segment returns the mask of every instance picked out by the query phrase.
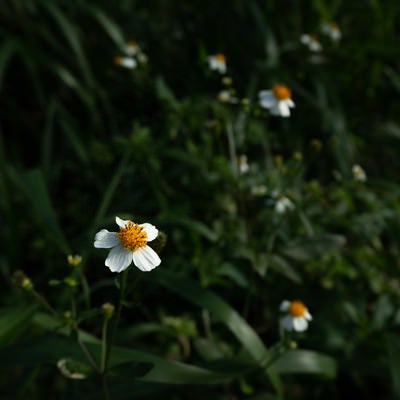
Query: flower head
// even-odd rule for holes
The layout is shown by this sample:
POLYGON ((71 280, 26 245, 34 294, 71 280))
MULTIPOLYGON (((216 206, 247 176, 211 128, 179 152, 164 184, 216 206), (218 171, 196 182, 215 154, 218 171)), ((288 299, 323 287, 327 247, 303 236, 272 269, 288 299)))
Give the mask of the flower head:
POLYGON ((322 51, 322 46, 319 41, 317 36, 316 35, 302 34, 300 37, 300 42, 305 45, 308 46, 309 50, 313 52, 318 52, 322 51))
POLYGON ((124 47, 124 51, 127 56, 131 56, 132 57, 138 54, 141 50, 139 46, 136 41, 132 40, 131 40, 127 42, 124 47))
POLYGON ((364 170, 361 166, 356 164, 352 168, 352 172, 354 179, 361 182, 364 182, 368 179, 364 170))
POLYGON ((211 70, 215 70, 222 74, 226 74, 226 59, 225 55, 221 53, 216 53, 218 54, 208 56, 207 59, 208 59, 209 67, 211 70))
POLYGON ((327 22, 323 24, 321 29, 324 34, 330 37, 331 40, 335 42, 339 41, 341 38, 341 31, 338 24, 335 22, 327 22))
POLYGON ((236 97, 232 96, 231 91, 229 90, 223 90, 218 93, 217 98, 219 102, 224 103, 237 104, 239 100, 236 97))
POLYGON ((280 306, 280 311, 288 313, 281 320, 282 328, 289 331, 294 330, 298 332, 301 332, 306 330, 308 326, 308 321, 312 321, 312 317, 307 308, 302 302, 297 300, 293 301, 284 300, 280 306))
POLYGON ((118 232, 113 232, 103 229, 96 234, 94 243, 94 247, 99 248, 112 248, 105 261, 105 265, 113 272, 121 272, 128 268, 132 261, 141 271, 149 271, 160 265, 161 261, 158 255, 147 243, 153 240, 158 236, 158 231, 156 227, 148 223, 137 224, 129 220, 123 220, 116 216, 116 222, 120 228, 118 232))
POLYGON ((279 214, 283 214, 287 211, 294 209, 294 205, 293 203, 288 197, 280 195, 277 199, 275 203, 275 212, 279 214))
POLYGON ((238 169, 241 174, 247 173, 250 169, 250 168, 248 164, 248 159, 247 155, 241 155, 236 157, 236 164, 238 169))
POLYGON ((275 116, 290 117, 290 108, 295 107, 295 105, 291 97, 291 91, 286 85, 280 84, 275 84, 271 90, 264 90, 259 92, 259 100, 261 107, 269 109, 270 113, 275 116))
POLYGON ((129 69, 133 69, 136 68, 137 64, 136 60, 135 59, 131 57, 126 57, 118 56, 114 58, 114 63, 119 66, 125 68, 129 69))

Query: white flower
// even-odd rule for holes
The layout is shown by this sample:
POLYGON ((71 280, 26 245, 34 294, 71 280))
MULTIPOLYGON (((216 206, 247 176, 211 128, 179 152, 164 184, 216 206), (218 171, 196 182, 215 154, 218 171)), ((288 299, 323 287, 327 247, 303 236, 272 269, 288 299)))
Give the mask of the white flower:
POLYGON ((334 22, 329 22, 331 23, 325 23, 323 24, 321 29, 323 33, 330 37, 331 40, 336 42, 340 40, 341 38, 341 32, 338 24, 334 22))
POLYGON ((275 211, 279 214, 284 214, 286 211, 294 209, 294 205, 292 201, 288 198, 284 196, 279 196, 275 203, 275 211))
POLYGON ((208 59, 209 67, 211 70, 215 70, 222 74, 226 74, 226 59, 225 55, 221 53, 216 53, 218 54, 208 56, 207 59, 208 59))
POLYGON ((96 234, 94 243, 94 247, 99 248, 112 248, 105 261, 105 265, 113 272, 123 272, 133 262, 141 271, 149 271, 160 265, 161 261, 158 255, 147 243, 155 239, 158 235, 158 230, 153 225, 146 223, 140 225, 128 220, 123 220, 116 216, 116 222, 120 228, 119 232, 113 232, 103 229, 96 234))
POLYGON ((280 311, 288 313, 281 320, 282 328, 289 331, 294 330, 298 332, 301 332, 306 330, 308 326, 308 321, 312 321, 312 317, 305 305, 300 301, 292 301, 284 300, 280 306, 280 311))
POLYGON ((248 164, 248 160, 247 155, 241 155, 236 157, 236 164, 241 174, 247 173, 250 169, 249 165, 248 164))
POLYGON ((123 50, 127 56, 132 57, 138 54, 141 50, 139 46, 136 41, 131 40, 126 43, 123 50))
POLYGON ((264 185, 257 185, 259 186, 255 186, 251 187, 251 194, 254 196, 263 196, 268 192, 268 188, 264 185))
POLYGON ((361 182, 365 182, 367 179, 366 173, 365 172, 361 166, 356 164, 352 168, 352 172, 354 179, 361 182))
POLYGON ((231 91, 227 90, 223 90, 218 93, 217 98, 221 103, 226 103, 237 104, 239 100, 237 99, 239 98, 234 97, 231 95, 231 91))
POLYGON ((133 69, 136 68, 137 64, 136 60, 134 58, 130 57, 124 57, 119 56, 115 57, 114 61, 116 65, 129 69, 133 69))
POLYGON ((264 90, 259 92, 259 102, 262 108, 268 108, 271 114, 276 116, 289 117, 290 115, 290 108, 295 107, 293 100, 291 98, 291 93, 290 89, 286 86, 281 84, 275 84, 271 90, 264 90))
POLYGON ((300 42, 305 45, 308 46, 309 50, 314 52, 318 52, 322 51, 322 46, 315 35, 303 34, 300 37, 300 42))

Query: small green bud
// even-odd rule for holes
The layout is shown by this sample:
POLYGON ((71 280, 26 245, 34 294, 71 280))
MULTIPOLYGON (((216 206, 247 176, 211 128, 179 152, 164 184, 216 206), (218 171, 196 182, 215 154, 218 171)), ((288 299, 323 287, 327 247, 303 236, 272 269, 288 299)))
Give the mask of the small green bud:
POLYGON ((69 266, 74 267, 76 267, 80 265, 82 261, 82 257, 79 255, 68 255, 67 259, 69 266))
POLYGON ((110 303, 105 303, 102 305, 103 315, 104 313, 104 318, 107 320, 111 319, 114 313, 115 307, 110 303))

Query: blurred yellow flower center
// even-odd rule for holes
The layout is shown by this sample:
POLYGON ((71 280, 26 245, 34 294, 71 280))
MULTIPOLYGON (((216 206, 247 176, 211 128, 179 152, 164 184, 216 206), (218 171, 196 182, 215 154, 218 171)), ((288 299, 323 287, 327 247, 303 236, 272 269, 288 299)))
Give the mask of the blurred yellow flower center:
POLYGON ((226 58, 224 54, 220 53, 217 53, 215 56, 216 60, 220 62, 224 63, 226 62, 226 58))
POLYGON ((134 251, 147 245, 147 234, 143 228, 143 227, 130 221, 123 227, 120 227, 120 231, 116 234, 121 243, 125 249, 134 251))
POLYGON ((336 30, 340 29, 339 28, 339 25, 335 22, 331 22, 330 25, 331 29, 336 30))
POLYGON ((114 63, 117 65, 121 65, 123 60, 122 57, 118 56, 114 58, 114 63))
POLYGON ((305 305, 302 302, 298 301, 294 301, 290 303, 289 310, 288 310, 291 315, 295 317, 301 317, 305 315, 306 309, 305 305))
POLYGON ((133 48, 134 49, 138 47, 136 46, 138 46, 136 41, 132 40, 129 40, 131 41, 127 41, 129 42, 127 43, 129 47, 133 48))
POLYGON ((289 88, 285 85, 279 84, 277 84, 273 86, 272 91, 275 97, 279 100, 283 100, 290 99, 291 97, 291 92, 289 88))

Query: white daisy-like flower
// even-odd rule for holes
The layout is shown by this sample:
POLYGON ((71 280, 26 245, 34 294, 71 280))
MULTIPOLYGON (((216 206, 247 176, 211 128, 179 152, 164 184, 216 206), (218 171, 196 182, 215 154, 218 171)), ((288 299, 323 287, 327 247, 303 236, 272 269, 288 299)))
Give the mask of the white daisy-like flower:
POLYGON ((322 50, 322 46, 318 40, 318 38, 316 35, 302 34, 300 37, 300 42, 308 47, 310 51, 317 52, 323 51, 322 50))
POLYGON ((136 68, 137 64, 136 60, 135 59, 131 57, 126 57, 118 56, 114 58, 114 63, 119 66, 125 68, 129 69, 133 69, 136 68))
POLYGON ((354 179, 361 182, 364 182, 368 179, 364 170, 361 166, 356 164, 352 167, 352 171, 353 177, 354 179))
POLYGON ((209 65, 210 70, 215 70, 222 74, 225 74, 227 69, 226 64, 226 59, 225 55, 221 53, 216 53, 218 54, 208 56, 207 58, 209 65))
POLYGON ((325 35, 329 36, 332 41, 337 42, 341 40, 341 31, 338 24, 335 22, 327 22, 322 25, 321 30, 325 35))
POLYGON ((288 313, 281 320, 282 327, 288 331, 294 330, 298 332, 304 332, 308 327, 308 321, 312 321, 312 317, 307 308, 302 302, 297 300, 293 301, 284 300, 280 306, 280 311, 288 313))
POLYGON ((288 117, 290 116, 290 108, 295 107, 295 104, 291 98, 291 91, 286 85, 280 84, 275 84, 271 90, 263 90, 259 92, 259 102, 261 107, 269 109, 270 113, 275 116, 288 117))
POLYGON ((275 212, 279 214, 283 214, 290 210, 294 209, 294 207, 295 207, 293 203, 288 197, 280 195, 277 199, 275 203, 275 212))
POLYGON ((113 232, 103 229, 96 234, 94 243, 94 247, 99 248, 112 248, 105 261, 105 265, 113 272, 121 272, 128 268, 132 261, 142 271, 150 271, 162 263, 158 255, 147 243, 155 239, 158 235, 158 229, 154 226, 148 223, 141 224, 137 224, 129 220, 123 220, 116 216, 116 222, 120 228, 118 232, 113 232))

